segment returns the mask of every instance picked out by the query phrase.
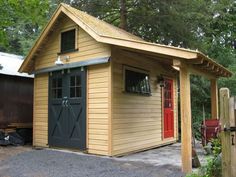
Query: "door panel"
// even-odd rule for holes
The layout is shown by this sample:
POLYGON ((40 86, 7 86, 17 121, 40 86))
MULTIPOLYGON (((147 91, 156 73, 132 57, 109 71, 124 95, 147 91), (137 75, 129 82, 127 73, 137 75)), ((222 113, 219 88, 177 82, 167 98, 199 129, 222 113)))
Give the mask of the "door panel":
POLYGON ((86 112, 86 96, 85 98, 86 92, 85 88, 86 84, 86 76, 85 71, 82 71, 79 69, 68 70, 70 69, 58 72, 53 72, 50 77, 49 90, 49 145, 59 147, 78 148, 82 150, 86 149, 86 112))
POLYGON ((174 101, 173 96, 173 80, 169 79, 165 79, 164 90, 164 138, 167 138, 174 137, 174 104, 173 106, 174 101))

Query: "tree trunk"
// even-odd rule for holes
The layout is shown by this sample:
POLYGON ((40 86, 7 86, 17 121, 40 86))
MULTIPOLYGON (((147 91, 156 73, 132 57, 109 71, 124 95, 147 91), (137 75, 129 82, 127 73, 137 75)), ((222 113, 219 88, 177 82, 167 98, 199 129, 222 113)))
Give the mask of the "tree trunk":
POLYGON ((125 30, 127 30, 127 13, 126 4, 126 0, 120 0, 120 22, 119 27, 125 30))

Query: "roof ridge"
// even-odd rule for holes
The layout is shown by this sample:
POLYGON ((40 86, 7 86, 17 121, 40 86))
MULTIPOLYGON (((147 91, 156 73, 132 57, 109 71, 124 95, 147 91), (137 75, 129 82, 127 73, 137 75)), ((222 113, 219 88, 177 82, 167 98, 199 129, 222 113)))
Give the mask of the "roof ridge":
MULTIPOLYGON (((79 12, 81 14, 86 15, 95 20, 99 21, 99 22, 109 26, 110 27, 128 35, 130 35, 135 38, 138 39, 134 41, 140 40, 138 41, 144 41, 145 43, 145 40, 140 37, 135 35, 130 32, 127 31, 123 29, 113 25, 103 20, 93 16, 86 12, 73 7, 67 4, 63 3, 61 3, 62 6, 71 11, 72 10, 72 13, 91 29, 97 34, 101 36, 109 37, 109 36, 99 33, 86 23, 83 19, 78 16, 78 14, 74 13, 73 12, 74 11, 79 12)), ((120 39, 122 39, 121 37, 120 39)))
POLYGON ((45 27, 36 41, 19 70, 20 72, 33 70, 25 67, 30 67, 33 63, 31 60, 34 56, 45 37, 48 33, 60 14, 63 13, 67 16, 84 30, 93 38, 98 42, 103 43, 110 45, 114 45, 139 50, 175 57, 186 59, 194 59, 194 60, 203 58, 206 61, 211 63, 217 67, 223 72, 218 75, 223 76, 229 76, 233 74, 228 70, 208 57, 201 53, 201 52, 184 48, 177 47, 151 42, 146 41, 139 37, 104 21, 97 18, 87 13, 74 8, 67 4, 61 3, 53 14, 50 20, 45 27))
POLYGON ((71 12, 81 21, 87 26, 91 29, 97 34, 100 36, 105 37, 118 39, 130 41, 134 41, 135 42, 147 44, 160 46, 168 48, 171 48, 179 50, 184 50, 189 52, 198 53, 194 50, 193 49, 189 49, 181 47, 171 46, 154 42, 149 42, 145 40, 140 37, 133 34, 109 23, 103 20, 93 16, 84 11, 80 10, 69 5, 65 3, 62 3, 60 4, 71 12), (91 18, 98 20, 103 23, 110 26, 112 28, 114 28, 120 31, 121 32, 128 34, 126 35, 131 35, 135 38, 139 39, 140 40, 130 39, 125 39, 117 37, 112 37, 108 35, 102 34, 95 30, 90 26, 81 18, 79 17, 80 16, 73 11, 76 11, 83 14, 87 15, 91 18))

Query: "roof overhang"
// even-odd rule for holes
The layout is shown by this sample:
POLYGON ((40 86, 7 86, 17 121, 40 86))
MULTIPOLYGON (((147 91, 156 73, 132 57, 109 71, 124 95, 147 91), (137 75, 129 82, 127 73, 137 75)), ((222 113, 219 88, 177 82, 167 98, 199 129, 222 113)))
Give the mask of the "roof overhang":
POLYGON ((55 71, 57 71, 65 69, 71 69, 81 67, 87 66, 91 65, 104 64, 109 62, 110 57, 105 57, 103 58, 97 58, 84 61, 70 63, 61 65, 62 66, 57 66, 49 67, 37 70, 32 73, 34 74, 38 74, 47 73, 55 71))
POLYGON ((32 72, 33 60, 42 46, 44 40, 53 29, 53 27, 56 23, 59 16, 62 13, 66 15, 77 24, 98 42, 104 43, 117 46, 124 47, 129 49, 138 50, 143 52, 150 53, 158 55, 167 56, 170 58, 184 60, 184 62, 189 63, 200 70, 203 70, 210 73, 216 77, 229 77, 233 74, 221 65, 216 62, 200 52, 192 50, 175 47, 170 46, 147 42, 139 40, 126 39, 122 39, 100 34, 97 32, 83 21, 70 7, 64 4, 60 4, 60 5, 54 13, 50 20, 42 32, 22 64, 18 72, 32 72))

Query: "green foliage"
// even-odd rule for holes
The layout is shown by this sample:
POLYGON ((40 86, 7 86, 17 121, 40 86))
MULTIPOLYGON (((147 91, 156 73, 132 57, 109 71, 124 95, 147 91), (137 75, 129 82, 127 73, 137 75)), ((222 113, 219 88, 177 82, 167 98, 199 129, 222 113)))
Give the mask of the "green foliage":
POLYGON ((212 138, 210 142, 212 143, 212 148, 213 156, 216 157, 222 152, 222 147, 221 143, 220 138, 214 138, 213 140, 212 138))
POLYGON ((22 1, 10 0, 2 0, 0 3, 0 19, 1 17, 0 26, 0 50, 3 51, 16 54, 25 55, 32 46, 34 41, 37 37, 48 19, 49 7, 49 1, 43 0, 26 0, 22 1))
POLYGON ((205 118, 207 119, 211 118, 210 113, 211 104, 210 103, 211 99, 210 98, 210 88, 209 90, 210 85, 209 81, 202 77, 198 76, 192 76, 191 79, 191 91, 192 99, 191 97, 192 113, 192 120, 193 132, 196 138, 199 140, 201 139, 201 126, 203 119, 203 108, 205 112, 205 118))
POLYGON ((228 67, 228 68, 232 73, 233 71, 233 76, 229 78, 223 78, 219 79, 219 87, 227 87, 229 88, 231 93, 229 94, 234 95, 236 95, 236 64, 234 64, 228 67))
MULTIPOLYGON (((236 5, 235 0, 225 0, 221 1, 217 0, 212 1, 198 0, 170 0, 166 1, 160 0, 126 0, 127 19, 128 29, 131 33, 135 34, 148 41, 155 42, 168 45, 177 46, 194 49, 198 49, 208 55, 215 60, 235 73, 236 71, 236 27, 236 5)), ((120 24, 120 0, 79 0, 77 1, 65 0, 0 0, 0 51, 3 51, 17 54, 26 55, 46 23, 53 12, 61 2, 69 4, 99 18, 104 20, 117 26, 120 24)), ((202 120, 203 112, 203 105, 205 109, 206 118, 210 118, 210 91, 209 81, 194 75, 191 79, 191 92, 192 98, 191 102, 192 108, 193 127, 196 136, 200 138, 199 131, 202 120)), ((230 88, 232 94, 236 96, 236 77, 235 74, 229 79, 224 78, 219 80, 219 87, 226 87, 230 88)))
POLYGON ((213 139, 211 140, 212 146, 213 157, 209 157, 209 159, 207 161, 207 165, 202 167, 200 173, 202 176, 207 177, 221 177, 222 175, 222 174, 221 155, 220 157, 221 149, 221 143, 219 139, 213 139))
POLYGON ((190 173, 192 174, 187 174, 186 177, 203 177, 199 175, 200 174, 194 173, 190 173))
POLYGON ((186 176, 188 177, 221 177, 222 175, 221 157, 220 155, 221 153, 222 145, 221 147, 221 142, 219 138, 216 138, 211 140, 212 152, 213 154, 207 160, 207 164, 201 167, 199 172, 197 173, 193 173, 186 176))

